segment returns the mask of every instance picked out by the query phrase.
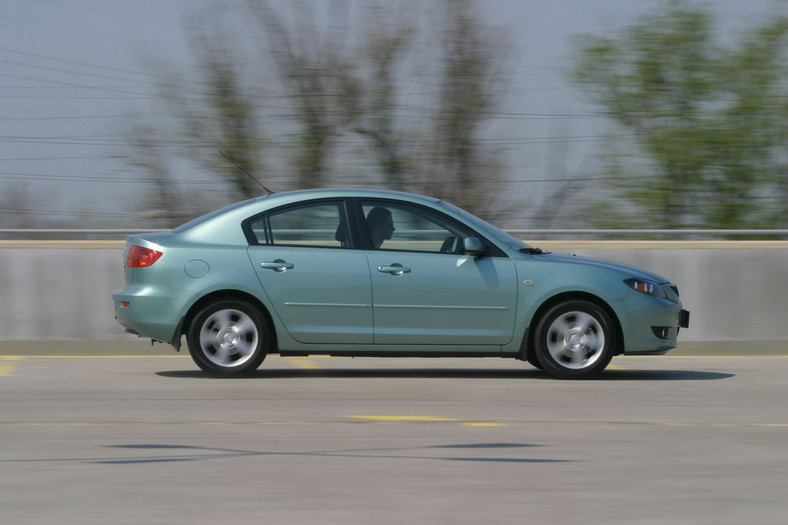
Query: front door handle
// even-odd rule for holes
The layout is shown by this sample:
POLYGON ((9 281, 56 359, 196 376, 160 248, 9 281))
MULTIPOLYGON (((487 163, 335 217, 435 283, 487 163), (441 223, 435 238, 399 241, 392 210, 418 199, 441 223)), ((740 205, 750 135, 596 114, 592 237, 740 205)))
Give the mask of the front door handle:
POLYGON ((294 268, 294 264, 287 262, 281 259, 277 259, 272 262, 262 262, 260 266, 264 269, 271 269, 277 272, 283 272, 289 269, 294 268))
POLYGON ((379 266, 377 271, 384 273, 388 273, 392 275, 398 276, 407 273, 411 272, 411 268, 405 267, 398 263, 395 263, 390 266, 379 266))

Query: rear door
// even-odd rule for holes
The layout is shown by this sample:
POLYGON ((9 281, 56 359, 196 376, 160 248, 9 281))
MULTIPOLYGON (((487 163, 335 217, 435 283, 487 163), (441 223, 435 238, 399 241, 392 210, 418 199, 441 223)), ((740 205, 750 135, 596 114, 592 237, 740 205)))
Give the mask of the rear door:
POLYGON ((363 250, 353 248, 347 227, 345 203, 341 200, 315 202, 274 210, 254 219, 246 226, 258 243, 249 246, 248 253, 263 290, 288 331, 295 340, 304 343, 329 344, 358 344, 373 343, 372 321, 371 288, 367 259, 363 250))

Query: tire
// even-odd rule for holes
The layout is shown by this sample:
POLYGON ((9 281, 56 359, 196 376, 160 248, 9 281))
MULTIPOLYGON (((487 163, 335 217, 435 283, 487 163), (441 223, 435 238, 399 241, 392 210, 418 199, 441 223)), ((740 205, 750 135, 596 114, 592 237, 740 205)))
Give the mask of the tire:
POLYGON ((601 373, 612 359, 616 345, 616 331, 609 315, 600 307, 593 303, 582 300, 571 300, 554 305, 541 319, 537 326, 535 337, 536 358, 542 369, 554 377, 562 379, 584 379, 591 378, 601 373))
POLYGON ((221 300, 208 305, 198 312, 191 323, 187 333, 187 342, 192 359, 203 370, 213 375, 228 377, 247 375, 258 368, 266 356, 271 346, 272 335, 265 319, 260 310, 243 300, 221 300))
POLYGON ((534 350, 530 350, 528 353, 526 360, 529 364, 538 369, 542 370, 543 368, 534 350))

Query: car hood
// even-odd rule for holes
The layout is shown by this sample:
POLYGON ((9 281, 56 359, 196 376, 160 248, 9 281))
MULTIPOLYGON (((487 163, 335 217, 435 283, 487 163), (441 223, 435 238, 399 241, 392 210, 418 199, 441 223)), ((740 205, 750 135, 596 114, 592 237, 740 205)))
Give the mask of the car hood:
POLYGON ((661 284, 669 283, 669 280, 659 275, 637 267, 622 263, 600 259, 579 256, 550 253, 545 253, 533 256, 541 260, 548 262, 590 266, 594 266, 620 272, 630 277, 638 277, 651 280, 661 284))

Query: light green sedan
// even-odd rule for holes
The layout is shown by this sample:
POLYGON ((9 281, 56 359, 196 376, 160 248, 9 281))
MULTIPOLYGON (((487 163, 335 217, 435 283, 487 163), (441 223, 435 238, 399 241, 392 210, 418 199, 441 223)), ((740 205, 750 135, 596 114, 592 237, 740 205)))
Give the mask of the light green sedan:
POLYGON ((235 376, 253 373, 268 354, 404 357, 506 357, 524 360, 558 378, 589 378, 601 373, 615 354, 661 354, 674 347, 680 327, 689 327, 689 313, 681 307, 677 286, 657 275, 628 265, 580 257, 546 253, 527 245, 465 211, 440 200, 412 194, 370 190, 312 190, 275 194, 233 204, 168 232, 129 236, 124 253, 126 288, 113 294, 117 320, 130 332, 180 348, 183 335, 198 367, 214 375, 235 376))

